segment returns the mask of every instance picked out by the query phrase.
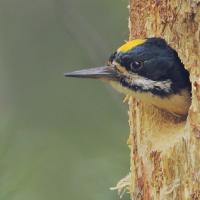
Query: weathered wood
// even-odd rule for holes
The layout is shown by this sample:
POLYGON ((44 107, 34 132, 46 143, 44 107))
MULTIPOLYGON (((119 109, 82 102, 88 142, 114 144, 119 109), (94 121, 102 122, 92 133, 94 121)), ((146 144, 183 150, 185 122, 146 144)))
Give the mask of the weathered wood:
POLYGON ((143 104, 130 97, 129 102, 129 117, 131 145, 131 181, 130 192, 133 200, 173 200, 200 199, 200 0, 195 0, 130 0, 130 18, 129 22, 130 34, 130 39, 157 36, 165 38, 170 45, 176 49, 183 63, 190 73, 190 77, 192 84, 192 104, 189 111, 189 114, 186 120, 180 120, 151 106, 143 104))

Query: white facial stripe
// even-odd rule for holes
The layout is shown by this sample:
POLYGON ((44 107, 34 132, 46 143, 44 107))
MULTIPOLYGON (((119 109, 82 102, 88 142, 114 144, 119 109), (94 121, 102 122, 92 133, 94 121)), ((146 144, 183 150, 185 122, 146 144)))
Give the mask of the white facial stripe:
POLYGON ((130 76, 129 74, 131 84, 136 86, 141 87, 145 90, 149 90, 153 89, 157 87, 166 92, 170 92, 171 88, 171 86, 172 82, 169 79, 164 81, 154 81, 144 77, 140 76, 136 74, 131 74, 130 76))

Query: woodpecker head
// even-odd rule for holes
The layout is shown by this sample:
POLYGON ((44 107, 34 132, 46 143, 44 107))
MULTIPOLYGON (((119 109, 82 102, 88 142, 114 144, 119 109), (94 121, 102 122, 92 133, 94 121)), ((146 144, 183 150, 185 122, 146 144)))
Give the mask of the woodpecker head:
POLYGON ((190 95, 191 85, 189 79, 189 73, 184 67, 176 51, 169 46, 164 39, 158 38, 150 38, 146 39, 137 39, 126 43, 110 56, 108 63, 106 66, 81 70, 67 73, 65 73, 65 77, 72 77, 87 78, 100 79, 106 81, 118 90, 126 94, 131 95, 140 100, 146 103, 152 104, 159 108, 167 111, 176 115, 186 115, 190 105, 190 95))

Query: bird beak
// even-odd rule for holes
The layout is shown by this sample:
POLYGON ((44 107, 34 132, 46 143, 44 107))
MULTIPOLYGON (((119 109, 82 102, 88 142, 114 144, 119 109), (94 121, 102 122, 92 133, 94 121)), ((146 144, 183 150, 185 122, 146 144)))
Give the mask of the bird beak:
POLYGON ((64 76, 67 77, 85 78, 99 79, 106 80, 116 80, 118 76, 118 74, 114 66, 101 66, 103 67, 92 68, 80 70, 77 71, 69 72, 64 73, 64 76))

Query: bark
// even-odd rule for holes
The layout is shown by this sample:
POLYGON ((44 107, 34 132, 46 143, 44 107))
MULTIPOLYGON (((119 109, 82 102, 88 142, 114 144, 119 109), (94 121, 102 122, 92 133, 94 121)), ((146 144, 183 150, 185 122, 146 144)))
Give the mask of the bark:
POLYGON ((196 200, 200 199, 200 1, 196 0, 130 0, 130 18, 129 22, 130 34, 130 39, 157 36, 165 38, 170 45, 176 49, 187 70, 189 70, 192 84, 192 103, 186 120, 178 120, 174 117, 155 108, 138 102, 131 97, 129 99, 130 149, 131 147, 131 175, 130 192, 132 200, 173 200, 185 200, 191 199, 196 200))

